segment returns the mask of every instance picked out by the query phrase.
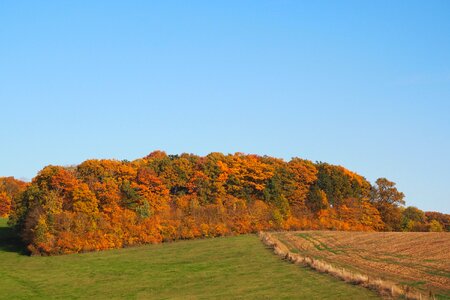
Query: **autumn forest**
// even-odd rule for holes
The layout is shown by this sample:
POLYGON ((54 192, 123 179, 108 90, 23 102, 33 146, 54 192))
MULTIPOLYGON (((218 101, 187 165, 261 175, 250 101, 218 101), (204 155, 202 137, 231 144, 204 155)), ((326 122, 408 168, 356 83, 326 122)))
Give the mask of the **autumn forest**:
POLYGON ((32 255, 50 255, 83 252, 176 240, 252 233, 262 230, 292 230, 319 229, 353 231, 450 231, 450 215, 434 212, 424 212, 417 208, 405 206, 404 194, 397 190, 395 183, 380 177, 373 185, 363 177, 341 166, 295 158, 287 162, 277 158, 256 155, 211 153, 204 157, 191 154, 169 155, 161 151, 156 151, 143 158, 132 161, 104 160, 88 160, 74 167, 46 166, 29 184, 10 177, 0 178, 0 216, 9 217, 9 224, 17 230, 32 255))

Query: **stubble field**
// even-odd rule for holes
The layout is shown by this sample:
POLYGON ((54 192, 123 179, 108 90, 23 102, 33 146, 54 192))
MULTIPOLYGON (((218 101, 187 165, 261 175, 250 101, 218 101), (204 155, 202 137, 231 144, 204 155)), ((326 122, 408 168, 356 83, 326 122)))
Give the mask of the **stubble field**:
POLYGON ((432 233, 410 232, 406 233, 396 232, 349 232, 327 231, 303 231, 301 232, 282 232, 273 234, 276 238, 288 247, 291 252, 322 260, 336 267, 340 267, 376 278, 387 280, 416 289, 426 294, 430 291, 439 298, 450 298, 450 233, 432 233))

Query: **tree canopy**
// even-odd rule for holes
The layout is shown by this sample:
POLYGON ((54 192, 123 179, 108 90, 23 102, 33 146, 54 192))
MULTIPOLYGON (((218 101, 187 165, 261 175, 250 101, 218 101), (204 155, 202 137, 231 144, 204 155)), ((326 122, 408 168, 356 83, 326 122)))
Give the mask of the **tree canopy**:
POLYGON ((143 158, 132 161, 104 160, 88 160, 75 167, 47 166, 28 184, 6 178, 0 181, 0 206, 10 218, 10 222, 20 233, 29 250, 35 254, 61 254, 97 250, 173 240, 247 233, 273 229, 280 230, 322 229, 339 230, 448 230, 448 219, 435 213, 427 215, 415 208, 403 208, 405 195, 397 190, 394 183, 384 178, 378 179, 374 187, 363 177, 343 167, 294 158, 287 162, 281 159, 257 155, 212 153, 204 157, 191 154, 169 155, 161 151, 155 151, 143 158))

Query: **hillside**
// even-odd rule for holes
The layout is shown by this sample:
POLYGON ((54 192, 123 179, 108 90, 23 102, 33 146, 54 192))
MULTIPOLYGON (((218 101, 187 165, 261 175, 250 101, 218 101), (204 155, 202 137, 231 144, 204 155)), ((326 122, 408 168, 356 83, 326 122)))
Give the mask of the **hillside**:
POLYGON ((403 208, 404 196, 391 181, 380 177, 373 186, 363 177, 343 167, 295 158, 288 161, 267 156, 212 153, 204 157, 191 154, 169 155, 156 150, 144 158, 131 161, 103 160, 88 160, 77 166, 66 167, 48 166, 41 170, 31 183, 25 184, 11 178, 0 178, 0 201, 4 200, 5 215, 9 215, 10 223, 19 231, 31 254, 64 254, 91 251, 176 240, 253 233, 262 230, 289 230, 322 229, 364 231, 441 231, 449 229, 450 216, 437 213, 426 213, 414 207, 403 208))
POLYGON ((49 257, 31 257, 20 253, 21 248, 14 244, 13 231, 5 227, 6 220, 0 218, 0 299, 84 299, 116 299, 120 298, 171 299, 296 299, 377 299, 375 294, 363 288, 349 285, 332 277, 316 273, 308 269, 286 263, 274 256, 270 250, 265 248, 255 235, 186 241, 91 253, 49 257))

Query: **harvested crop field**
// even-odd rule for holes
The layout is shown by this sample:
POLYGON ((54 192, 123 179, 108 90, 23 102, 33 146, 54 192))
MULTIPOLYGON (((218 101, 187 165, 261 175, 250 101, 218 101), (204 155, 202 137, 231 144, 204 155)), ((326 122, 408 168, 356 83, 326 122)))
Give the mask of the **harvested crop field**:
POLYGON ((327 231, 304 231, 300 232, 282 232, 273 234, 276 238, 288 247, 291 252, 321 260, 335 266, 340 267, 376 278, 384 279, 428 293, 430 291, 439 298, 450 298, 450 233, 434 233, 410 232, 406 233, 394 232, 349 232, 327 231))

